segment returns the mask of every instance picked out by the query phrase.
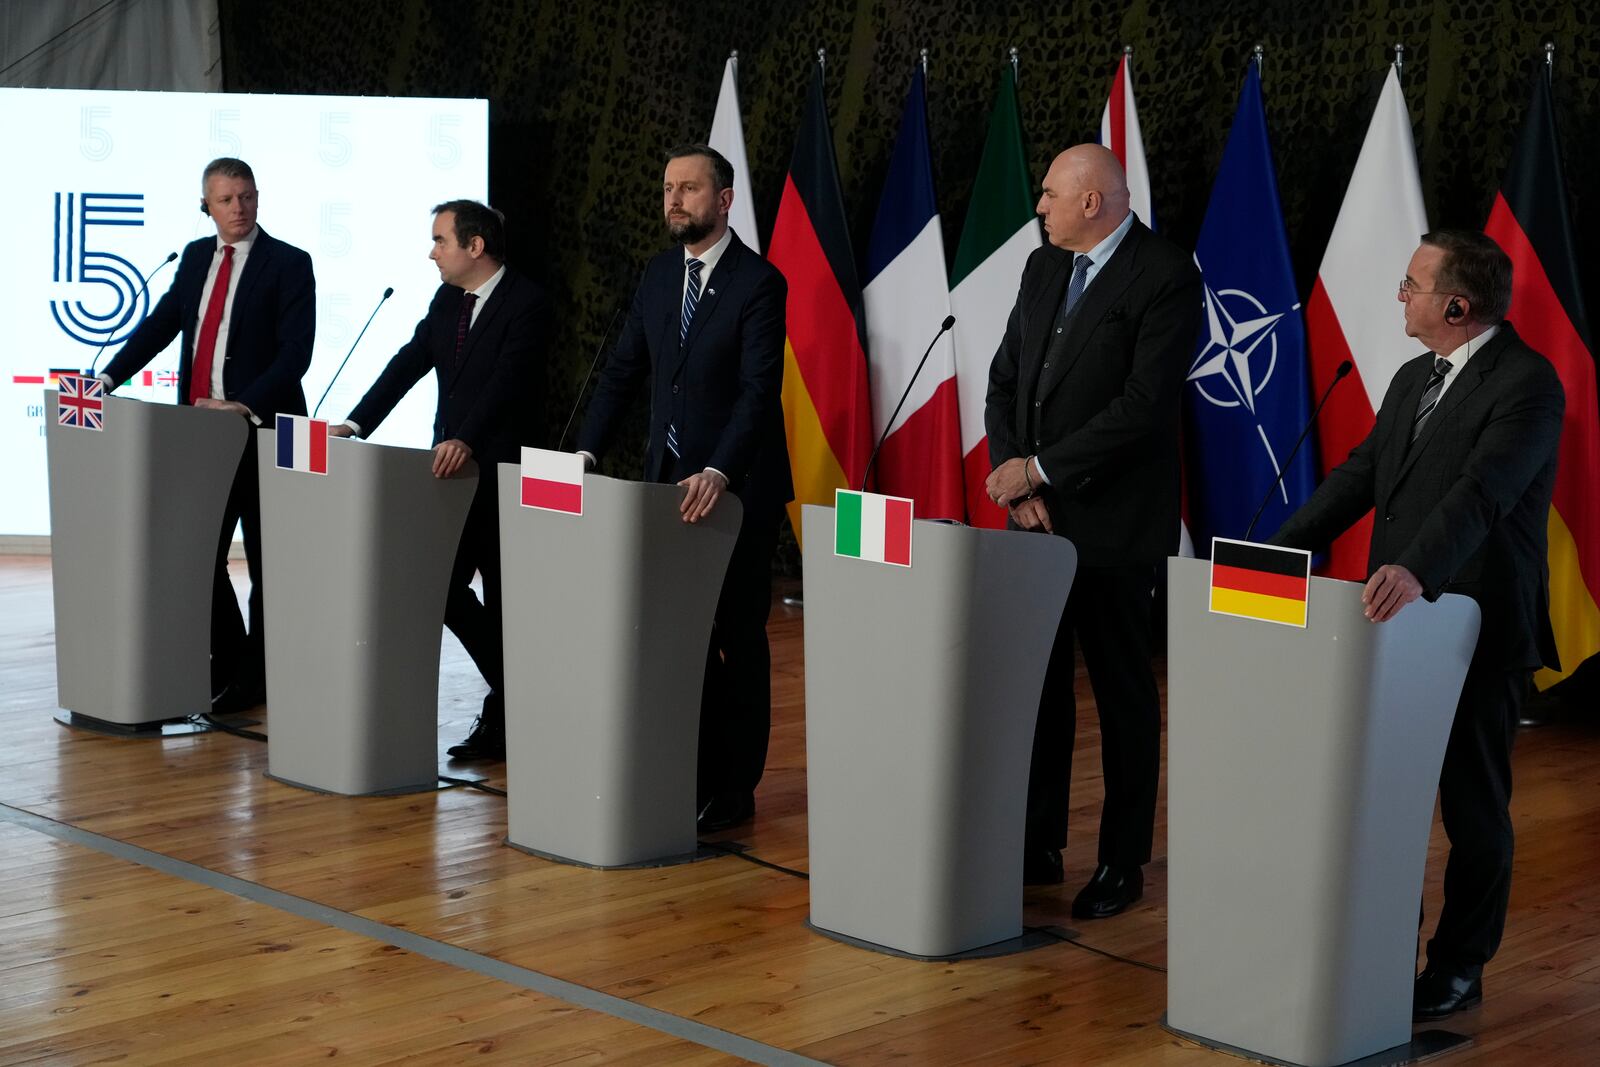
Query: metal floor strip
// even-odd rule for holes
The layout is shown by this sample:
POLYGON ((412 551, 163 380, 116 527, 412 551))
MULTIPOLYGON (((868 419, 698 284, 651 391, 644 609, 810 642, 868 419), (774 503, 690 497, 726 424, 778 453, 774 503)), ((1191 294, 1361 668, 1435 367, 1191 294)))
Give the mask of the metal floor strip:
POLYGON ((89 849, 300 917, 383 943, 446 964, 499 980, 714 1050, 775 1067, 823 1064, 815 1060, 642 1004, 318 903, 0 803, 0 821, 89 849))

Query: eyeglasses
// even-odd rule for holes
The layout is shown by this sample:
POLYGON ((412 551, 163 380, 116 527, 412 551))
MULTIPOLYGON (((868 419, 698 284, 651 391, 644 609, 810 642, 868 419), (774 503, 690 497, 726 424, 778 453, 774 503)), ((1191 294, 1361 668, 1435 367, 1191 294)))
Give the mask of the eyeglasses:
POLYGON ((1459 294, 1441 290, 1418 290, 1410 278, 1405 278, 1398 285, 1399 296, 1403 299, 1408 299, 1413 296, 1420 295, 1449 295, 1454 296, 1459 294))

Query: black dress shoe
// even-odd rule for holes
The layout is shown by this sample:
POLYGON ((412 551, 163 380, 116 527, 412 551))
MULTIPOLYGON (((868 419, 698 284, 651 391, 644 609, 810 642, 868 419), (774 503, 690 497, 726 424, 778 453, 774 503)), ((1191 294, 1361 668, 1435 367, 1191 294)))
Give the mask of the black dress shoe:
POLYGON ((1052 848, 1026 848, 1024 852, 1023 875, 1024 885, 1048 885, 1061 884, 1064 880, 1064 870, 1060 850, 1052 848))
POLYGON ((496 760, 503 761, 506 757, 504 721, 495 721, 484 715, 480 715, 469 734, 463 741, 447 749, 450 758, 461 760, 496 760))
POLYGON ((1107 918, 1116 915, 1141 898, 1143 885, 1142 868, 1138 866, 1127 867, 1101 864, 1091 879, 1074 899, 1071 910, 1072 917, 1079 919, 1107 918))
POLYGON ((755 807, 752 793, 745 792, 717 793, 701 807, 697 817, 697 832, 710 833, 730 828, 748 821, 753 818, 755 807))
POLYGON ((1413 1021, 1420 1022, 1442 1019, 1459 1011, 1478 1006, 1483 998, 1481 979, 1430 967, 1415 979, 1413 997, 1413 1021))

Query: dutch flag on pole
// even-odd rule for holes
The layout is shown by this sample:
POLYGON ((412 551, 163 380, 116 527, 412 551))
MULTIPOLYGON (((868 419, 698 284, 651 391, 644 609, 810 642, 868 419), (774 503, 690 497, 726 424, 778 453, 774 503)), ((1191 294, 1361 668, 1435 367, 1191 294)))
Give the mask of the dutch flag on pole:
POLYGON ((580 454, 554 451, 523 446, 521 450, 521 506, 579 515, 583 515, 583 458, 580 454))
POLYGON ((276 418, 276 467, 282 469, 323 475, 327 475, 328 421, 279 413, 276 418))
POLYGON ((835 501, 835 554, 881 563, 910 567, 913 503, 912 499, 838 489, 835 501))

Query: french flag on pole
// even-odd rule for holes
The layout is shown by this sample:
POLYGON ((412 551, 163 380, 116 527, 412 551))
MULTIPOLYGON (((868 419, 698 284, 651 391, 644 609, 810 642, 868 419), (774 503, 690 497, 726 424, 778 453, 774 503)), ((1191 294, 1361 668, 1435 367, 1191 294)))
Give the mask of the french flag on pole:
POLYGON ((327 475, 328 421, 281 413, 276 416, 276 466, 280 469, 323 475, 327 475))
POLYGON ((838 489, 835 500, 835 555, 907 567, 911 567, 913 500, 906 498, 838 489))
POLYGON ((581 454, 554 451, 523 446, 521 450, 521 506, 578 515, 583 515, 583 488, 584 460, 581 454))

